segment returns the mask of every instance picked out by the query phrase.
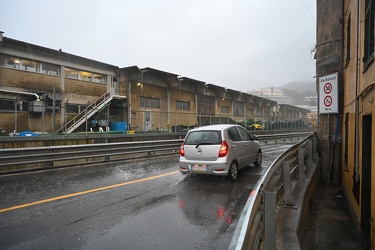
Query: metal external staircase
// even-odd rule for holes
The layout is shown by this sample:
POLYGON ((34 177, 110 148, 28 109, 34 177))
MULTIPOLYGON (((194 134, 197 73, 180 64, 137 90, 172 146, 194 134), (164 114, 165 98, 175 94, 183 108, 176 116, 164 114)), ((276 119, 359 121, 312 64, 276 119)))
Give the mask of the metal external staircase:
POLYGON ((96 113, 101 110, 109 103, 112 101, 115 92, 114 89, 111 89, 96 100, 92 103, 86 107, 86 109, 82 111, 77 115, 66 123, 62 127, 58 129, 55 133, 71 133, 96 113))

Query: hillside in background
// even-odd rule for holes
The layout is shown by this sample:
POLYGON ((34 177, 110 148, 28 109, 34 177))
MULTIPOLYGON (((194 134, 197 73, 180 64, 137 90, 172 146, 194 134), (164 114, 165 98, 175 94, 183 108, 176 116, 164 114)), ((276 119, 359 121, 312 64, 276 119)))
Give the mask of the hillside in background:
POLYGON ((316 87, 316 83, 314 82, 313 82, 294 81, 283 85, 277 88, 279 89, 283 91, 284 91, 285 95, 292 97, 294 101, 293 100, 293 105, 317 105, 317 100, 314 100, 316 101, 312 103, 308 102, 307 104, 305 97, 317 97, 316 87))

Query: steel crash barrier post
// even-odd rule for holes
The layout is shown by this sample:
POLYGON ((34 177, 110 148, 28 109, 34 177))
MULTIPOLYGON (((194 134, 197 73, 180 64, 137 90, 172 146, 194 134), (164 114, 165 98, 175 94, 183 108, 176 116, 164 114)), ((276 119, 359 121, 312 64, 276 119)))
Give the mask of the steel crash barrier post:
POLYGON ((305 157, 304 153, 304 149, 302 148, 298 148, 298 156, 299 178, 300 181, 306 181, 307 179, 307 178, 304 171, 305 164, 304 157, 305 157))
POLYGON ((313 142, 312 140, 308 140, 308 165, 309 167, 313 166, 313 142))
POLYGON ((283 176, 284 184, 283 182, 285 194, 285 205, 288 206, 296 206, 297 204, 293 198, 291 194, 291 185, 290 174, 289 161, 283 161, 283 176))
POLYGON ((314 163, 317 159, 317 139, 314 135, 313 140, 313 148, 312 146, 313 154, 312 156, 313 158, 314 163))

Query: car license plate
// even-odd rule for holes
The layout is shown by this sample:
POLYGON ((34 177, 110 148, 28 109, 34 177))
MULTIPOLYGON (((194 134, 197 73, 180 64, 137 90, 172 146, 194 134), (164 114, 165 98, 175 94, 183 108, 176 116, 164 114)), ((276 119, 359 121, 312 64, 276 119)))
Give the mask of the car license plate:
POLYGON ((193 171, 209 171, 209 167, 208 166, 204 164, 205 165, 200 165, 196 164, 194 165, 190 165, 190 170, 193 171))

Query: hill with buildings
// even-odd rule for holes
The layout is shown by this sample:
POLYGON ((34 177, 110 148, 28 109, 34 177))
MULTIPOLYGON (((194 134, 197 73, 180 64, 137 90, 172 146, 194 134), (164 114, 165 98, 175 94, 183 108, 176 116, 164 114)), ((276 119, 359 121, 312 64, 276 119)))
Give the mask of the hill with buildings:
POLYGON ((313 82, 294 81, 283 85, 277 88, 279 89, 283 91, 284 91, 285 95, 292 97, 293 101, 293 105, 317 105, 317 99, 316 84, 317 83, 313 82))
POLYGON ((278 87, 269 87, 250 91, 247 93, 256 95, 276 101, 280 104, 286 104, 298 106, 317 106, 317 93, 315 89, 315 82, 294 81, 283 85, 278 87))

